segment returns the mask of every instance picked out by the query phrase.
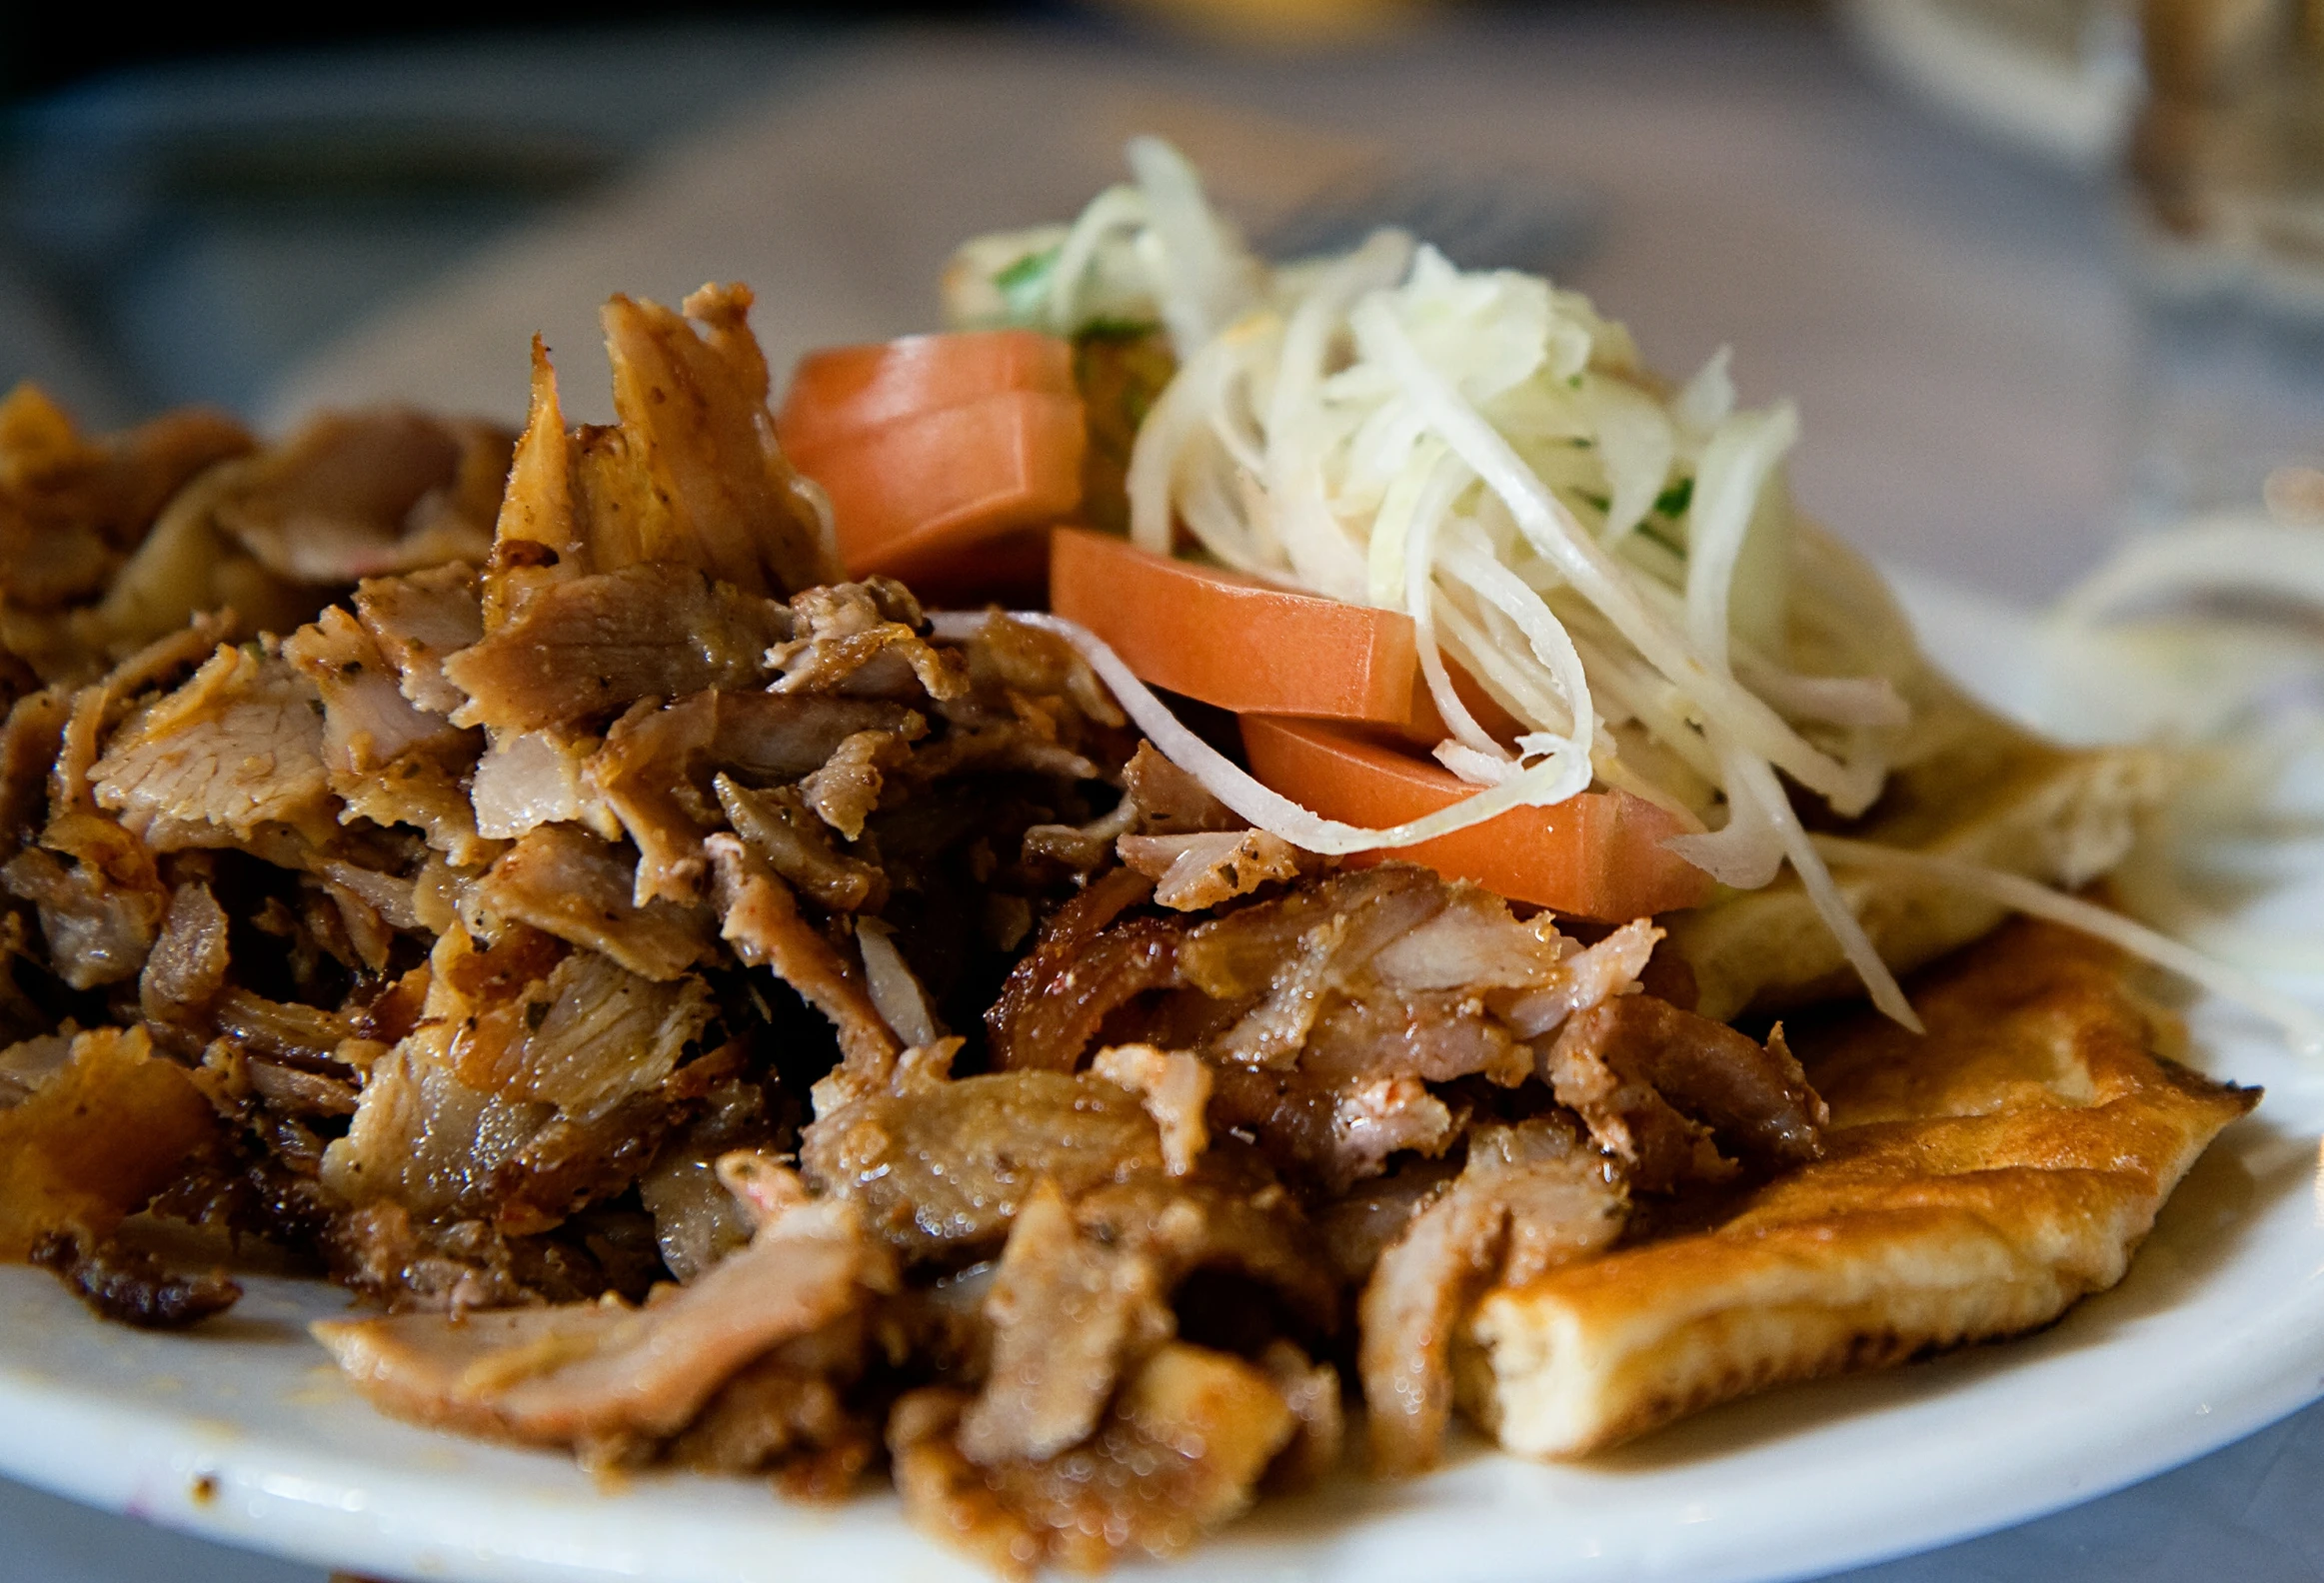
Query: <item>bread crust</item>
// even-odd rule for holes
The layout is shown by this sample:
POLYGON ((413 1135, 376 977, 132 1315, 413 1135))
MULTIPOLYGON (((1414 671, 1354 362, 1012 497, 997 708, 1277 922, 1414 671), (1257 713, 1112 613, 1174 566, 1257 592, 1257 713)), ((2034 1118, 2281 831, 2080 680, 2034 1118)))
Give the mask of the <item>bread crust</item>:
POLYGON ((1638 1245, 1483 1299, 1455 1357, 1461 1405, 1514 1453, 1564 1459, 1600 1450, 1712 1405, 1773 1385, 1891 1364, 2044 1326, 2084 1295, 2116 1284, 2168 1195, 2218 1131, 2257 1104, 2260 1091, 2214 1082, 2163 1057, 2180 1033, 2130 982, 2131 963, 2110 947, 2052 925, 2015 921, 1923 976, 1913 997, 1930 1030, 1921 1039, 1866 1013, 1801 1042, 1811 1075, 1833 1111, 1824 1158, 1762 1186, 1715 1228, 1638 1245))

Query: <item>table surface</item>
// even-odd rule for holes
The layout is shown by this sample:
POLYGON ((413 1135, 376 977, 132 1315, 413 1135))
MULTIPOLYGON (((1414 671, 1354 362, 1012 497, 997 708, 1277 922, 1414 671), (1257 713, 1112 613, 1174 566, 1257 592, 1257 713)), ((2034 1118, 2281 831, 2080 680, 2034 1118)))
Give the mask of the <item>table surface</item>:
MULTIPOLYGON (((470 229, 465 254, 376 290, 364 317, 240 373, 275 427, 316 406, 384 398, 520 418, 527 338, 542 329, 560 358, 569 413, 587 422, 607 416, 594 308, 615 289, 673 299, 706 279, 744 279, 759 291, 757 324, 778 369, 806 348, 929 327, 937 272, 954 241, 974 231, 1065 216, 1115 172, 1125 135, 1159 128, 1212 168, 1221 193, 1262 229, 1328 186, 1393 166, 1492 182, 1576 219, 1555 271, 1635 329, 1650 363, 1681 375, 1727 344, 1745 400, 1796 399, 1804 425, 1793 481, 1804 506, 1880 557, 2021 603, 2050 598, 2118 534, 2138 357, 2136 317, 2119 279, 2109 190, 2013 159, 1887 95, 1826 31, 1798 18, 1650 11, 1452 24, 1381 50, 1296 61, 1212 58, 1086 32, 951 32, 753 38, 746 51, 676 52, 653 69, 665 102, 698 110, 684 135, 651 138, 633 126, 624 173, 578 198, 470 229)), ((2160 1478, 2017 1529, 1846 1575, 1858 1583, 2238 1577, 2250 1583, 2324 1576, 2324 1406, 2160 1478)), ((231 1552, 0 1482, 0 1583, 314 1581, 317 1569, 231 1552)), ((403 78, 422 101, 478 74, 455 50, 403 78)), ((256 265, 225 287, 251 315, 284 285, 256 265)), ((0 359, 35 344, 0 327, 0 359)), ((591 100, 584 70, 565 87, 575 105, 591 100)))

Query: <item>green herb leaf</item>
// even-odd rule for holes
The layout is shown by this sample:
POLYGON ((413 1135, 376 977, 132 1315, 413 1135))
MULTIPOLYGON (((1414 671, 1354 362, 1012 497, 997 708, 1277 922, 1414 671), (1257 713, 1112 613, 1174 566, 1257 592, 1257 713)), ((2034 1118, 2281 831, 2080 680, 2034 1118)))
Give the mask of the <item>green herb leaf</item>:
POLYGON ((1654 511, 1666 517, 1674 520, 1686 512, 1690 504, 1694 480, 1690 477, 1681 480, 1668 488, 1654 502, 1654 511))
POLYGON ((1686 547, 1659 529, 1650 519, 1639 524, 1637 531, 1642 536, 1683 560, 1686 555, 1686 547))
POLYGON ((1115 340, 1134 340, 1152 333, 1161 327, 1156 323, 1101 317, 1087 322, 1076 329, 1074 337, 1078 340, 1104 339, 1115 340))
POLYGON ((1024 256, 994 275, 994 283, 1001 293, 1009 315, 1013 321, 1024 322, 1038 318, 1048 291, 1051 277, 1062 251, 1062 244, 1024 256))

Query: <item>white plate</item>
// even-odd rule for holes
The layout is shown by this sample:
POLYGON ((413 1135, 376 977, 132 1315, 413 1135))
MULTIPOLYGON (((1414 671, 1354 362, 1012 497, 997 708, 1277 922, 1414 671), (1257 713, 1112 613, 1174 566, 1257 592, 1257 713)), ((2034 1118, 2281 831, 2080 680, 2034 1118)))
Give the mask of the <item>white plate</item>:
MULTIPOLYGON (((2266 1103, 2217 1142, 2174 1197, 2124 1283, 2036 1337, 1886 1374, 1784 1390, 1716 1411, 1584 1467, 1533 1466, 1471 1446, 1437 1475, 1399 1486, 1348 1480, 1317 1496, 1273 1504, 1196 1552, 1201 1577, 1256 1583, 1666 1577, 1698 1583, 1808 1575, 1960 1539, 2097 1495, 2220 1447, 2324 1394, 2324 1069, 2302 1065, 2261 1025, 2215 1002, 2195 1008, 2195 1061, 2213 1074, 2268 1086, 2266 1103)), ((561 1457, 488 1447, 379 1419, 341 1383, 301 1324, 342 1304, 327 1288, 257 1279, 240 1307, 194 1336, 149 1335, 97 1323, 45 1273, 9 1267, 0 1283, 0 1471, 94 1504, 252 1547, 389 1576, 470 1580, 757 1580, 975 1579, 983 1575, 913 1536, 886 1494, 823 1508, 786 1503, 759 1481, 656 1475, 601 1490, 561 1457)), ((1919 585, 1914 603, 1939 651, 1986 652, 2012 630, 2008 613, 1919 585)))

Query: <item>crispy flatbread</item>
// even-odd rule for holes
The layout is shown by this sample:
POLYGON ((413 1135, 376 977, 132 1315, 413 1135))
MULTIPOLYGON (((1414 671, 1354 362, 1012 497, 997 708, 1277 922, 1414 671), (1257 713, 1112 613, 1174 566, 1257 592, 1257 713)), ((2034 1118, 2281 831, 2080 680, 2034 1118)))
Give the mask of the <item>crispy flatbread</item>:
POLYGON ((1919 1039, 1867 1014, 1837 1027, 1802 1050, 1833 1115, 1824 1159, 1768 1183, 1715 1229, 1639 1245, 1487 1297, 1475 1312, 1456 1360, 1461 1403, 1511 1451, 1548 1458, 1588 1454, 1709 1406, 1779 1383, 1892 1364, 2045 1325, 2083 1295, 2115 1285, 2169 1193, 2219 1130, 2257 1103, 2259 1091, 2216 1083, 2159 1056, 2176 1026, 2129 986, 2129 963, 2110 947, 2050 925, 2016 921, 1923 976, 1913 997, 1930 1030, 1919 1039))
MULTIPOLYGON (((1949 690, 1931 687, 1912 760, 1898 765, 1878 804, 1848 834, 1887 844, 1976 862, 2073 889, 2112 869, 2128 850, 2137 826, 2167 792, 2173 775, 2168 755, 2145 748, 2067 749, 2036 739, 1949 690)), ((1793 873, 1769 885, 1668 917, 1671 942, 1694 970, 1700 1014, 1723 1021, 1749 1010, 1768 1012, 1855 994, 1860 984, 1834 936, 1793 873)), ((1980 895, 1873 870, 1841 869, 1835 880, 1884 960, 1899 972, 1910 971, 1986 934, 2002 921, 2004 909, 1980 895)))

